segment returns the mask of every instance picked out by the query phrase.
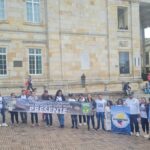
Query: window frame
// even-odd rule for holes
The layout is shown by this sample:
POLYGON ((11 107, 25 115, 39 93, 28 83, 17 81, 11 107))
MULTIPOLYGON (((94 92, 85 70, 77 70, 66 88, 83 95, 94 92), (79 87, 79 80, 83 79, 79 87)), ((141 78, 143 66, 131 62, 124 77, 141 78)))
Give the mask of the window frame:
POLYGON ((39 22, 35 22, 35 17, 34 16, 35 12, 34 9, 32 9, 32 13, 33 17, 32 21, 29 21, 28 18, 27 12, 28 12, 27 8, 27 4, 29 0, 25 0, 25 11, 26 13, 25 18, 27 19, 25 19, 27 23, 35 25, 37 25, 41 24, 42 20, 42 18, 41 11, 42 13, 41 8, 41 0, 38 1, 40 2, 32 2, 35 0, 31 0, 32 6, 32 8, 35 8, 33 6, 34 3, 38 3, 39 5, 39 22))
POLYGON ((0 17, 0 22, 5 21, 7 17, 7 15, 6 11, 7 13, 6 8, 6 0, 4 0, 4 18, 1 19, 0 17))
POLYGON ((6 52, 4 53, 0 53, 0 55, 5 55, 6 57, 6 74, 0 74, 0 77, 4 77, 8 76, 8 55, 7 48, 2 46, 0 46, 0 48, 4 48, 6 52))
POLYGON ((129 31, 129 10, 128 6, 118 6, 117 9, 117 30, 120 31, 129 31), (119 28, 119 19, 118 10, 122 8, 122 9, 126 9, 127 11, 127 29, 123 28, 124 29, 119 28))
POLYGON ((132 70, 131 66, 131 62, 132 63, 130 58, 131 56, 130 57, 130 52, 128 51, 119 51, 118 56, 119 54, 119 75, 122 76, 127 76, 131 75, 132 70), (120 53, 128 53, 129 65, 129 73, 121 73, 120 70, 120 53))
POLYGON ((43 65, 42 54, 42 49, 40 48, 30 48, 32 47, 28 48, 28 71, 29 75, 34 75, 38 76, 39 75, 43 75, 43 67, 42 63, 43 65), (35 73, 33 74, 34 73, 30 73, 30 56, 34 56, 35 60, 34 59, 35 64, 35 68, 34 69, 35 73), (37 61, 36 56, 41 56, 41 73, 38 74, 37 71, 36 64, 37 62, 36 63, 36 59, 37 61), (30 54, 30 49, 33 49, 35 52, 37 49, 41 50, 41 54, 37 54, 33 53, 35 54, 30 54))

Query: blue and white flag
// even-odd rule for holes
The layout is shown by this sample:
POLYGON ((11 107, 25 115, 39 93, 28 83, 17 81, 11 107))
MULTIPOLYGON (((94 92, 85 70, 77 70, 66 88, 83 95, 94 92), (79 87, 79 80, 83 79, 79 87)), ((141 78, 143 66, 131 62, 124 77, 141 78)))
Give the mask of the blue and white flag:
POLYGON ((125 106, 112 106, 111 109, 111 120, 112 124, 111 129, 112 127, 112 132, 122 134, 126 134, 130 135, 131 130, 130 128, 130 124, 129 111, 130 113, 129 107, 125 106))

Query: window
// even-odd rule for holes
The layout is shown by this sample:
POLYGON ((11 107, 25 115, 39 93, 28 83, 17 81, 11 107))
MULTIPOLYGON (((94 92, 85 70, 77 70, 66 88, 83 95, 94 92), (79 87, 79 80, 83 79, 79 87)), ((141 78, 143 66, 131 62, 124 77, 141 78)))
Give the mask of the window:
POLYGON ((6 75, 7 73, 7 69, 6 58, 7 60, 6 55, 6 48, 0 48, 0 75, 6 75))
POLYGON ((4 0, 0 0, 0 20, 4 20, 5 18, 5 5, 4 2, 5 4, 4 0))
POLYGON ((120 74, 129 74, 130 73, 130 69, 129 58, 129 52, 119 52, 119 62, 120 74))
POLYGON ((26 0, 26 4, 27 14, 27 21, 34 23, 39 23, 40 21, 40 0, 26 0))
POLYGON ((123 30, 128 30, 128 9, 125 7, 118 7, 118 29, 123 30))
POLYGON ((30 74, 41 74, 42 72, 42 60, 41 49, 29 49, 29 70, 30 74))

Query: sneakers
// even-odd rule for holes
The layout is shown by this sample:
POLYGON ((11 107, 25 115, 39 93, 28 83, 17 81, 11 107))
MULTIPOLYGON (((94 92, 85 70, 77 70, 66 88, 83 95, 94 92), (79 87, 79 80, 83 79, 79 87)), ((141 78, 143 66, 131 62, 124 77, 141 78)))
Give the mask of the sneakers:
POLYGON ((1 126, 3 127, 7 127, 9 126, 5 123, 2 123, 1 126))
POLYGON ((133 132, 130 132, 131 137, 133 134, 133 132))
POLYGON ((85 126, 88 124, 84 123, 84 127, 85 126))
POLYGON ((146 134, 145 133, 144 138, 148 138, 147 139, 150 137, 148 136, 150 135, 146 134))
POLYGON ((139 132, 137 132, 136 135, 138 138, 140 136, 139 132))
POLYGON ((79 126, 82 126, 81 122, 80 124, 79 122, 79 126))

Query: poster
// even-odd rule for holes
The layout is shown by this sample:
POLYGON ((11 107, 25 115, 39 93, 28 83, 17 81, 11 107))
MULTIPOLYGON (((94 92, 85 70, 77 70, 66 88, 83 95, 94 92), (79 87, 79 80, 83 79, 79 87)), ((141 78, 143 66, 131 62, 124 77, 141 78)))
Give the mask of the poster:
POLYGON ((111 109, 111 119, 112 127, 111 125, 112 132, 117 133, 123 134, 127 134, 130 135, 130 131, 131 131, 130 127, 130 123, 129 112, 130 112, 129 107, 123 106, 112 106, 111 109))

